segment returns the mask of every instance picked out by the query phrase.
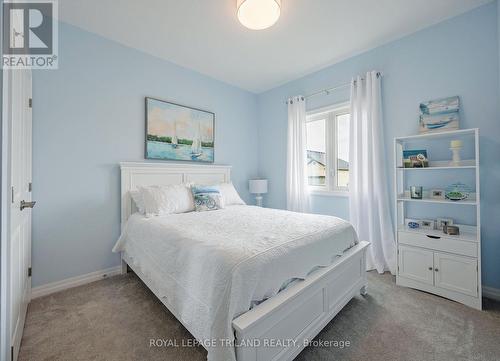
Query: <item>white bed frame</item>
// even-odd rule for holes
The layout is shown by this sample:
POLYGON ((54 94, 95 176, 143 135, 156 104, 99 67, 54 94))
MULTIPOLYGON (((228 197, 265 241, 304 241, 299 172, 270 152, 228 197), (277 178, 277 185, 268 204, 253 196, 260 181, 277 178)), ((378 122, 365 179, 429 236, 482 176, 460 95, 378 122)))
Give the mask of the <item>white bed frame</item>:
MULTIPOLYGON (((293 360, 307 345, 333 318, 357 293, 366 294, 365 252, 369 242, 360 242, 335 261, 332 265, 315 272, 305 280, 286 289, 232 321, 236 339, 236 355, 238 361, 264 361, 293 360)), ((230 166, 168 163, 120 163, 121 171, 121 219, 122 229, 129 216, 134 212, 129 192, 139 186, 180 184, 187 182, 205 183, 230 182, 230 166)), ((122 252, 122 273, 127 272, 127 264, 158 298, 158 292, 137 269, 131 266, 127 255, 122 252)), ((160 301, 171 311, 182 324, 181 319, 163 298, 159 297, 160 301)))

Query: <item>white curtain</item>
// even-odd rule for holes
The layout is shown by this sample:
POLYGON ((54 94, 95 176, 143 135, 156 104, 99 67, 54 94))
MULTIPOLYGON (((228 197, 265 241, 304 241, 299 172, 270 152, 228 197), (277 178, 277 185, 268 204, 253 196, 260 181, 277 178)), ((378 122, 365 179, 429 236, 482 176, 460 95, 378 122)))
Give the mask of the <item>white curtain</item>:
POLYGON ((349 191, 350 221, 357 231, 359 239, 371 242, 367 255, 367 270, 375 269, 380 273, 388 270, 395 275, 396 261, 395 242, 389 205, 388 184, 388 177, 386 173, 387 158, 384 151, 383 122, 381 104, 381 81, 379 73, 373 71, 367 73, 363 79, 360 75, 352 81, 350 108, 351 113, 350 130, 350 169, 349 191))
POLYGON ((306 121, 305 98, 302 96, 296 96, 288 99, 288 134, 287 157, 287 179, 286 183, 287 201, 287 209, 292 211, 301 212, 309 212, 309 201, 307 171, 306 128, 306 121))

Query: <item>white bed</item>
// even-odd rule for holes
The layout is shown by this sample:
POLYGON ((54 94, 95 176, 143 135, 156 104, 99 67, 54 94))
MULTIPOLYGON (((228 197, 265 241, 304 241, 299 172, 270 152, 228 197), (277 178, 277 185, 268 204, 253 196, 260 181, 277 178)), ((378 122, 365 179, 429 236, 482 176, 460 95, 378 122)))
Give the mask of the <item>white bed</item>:
POLYGON ((122 235, 113 250, 122 253, 124 265, 128 264, 177 318, 208 351, 208 360, 291 360, 304 348, 304 340, 313 338, 356 293, 365 291, 364 255, 367 242, 357 242, 356 235, 349 223, 333 217, 303 214, 248 206, 229 206, 221 210, 206 212, 193 212, 148 218, 134 212, 128 191, 142 185, 178 184, 186 182, 211 183, 229 181, 230 167, 145 163, 122 163, 122 235), (290 283, 294 279, 306 279, 290 283))

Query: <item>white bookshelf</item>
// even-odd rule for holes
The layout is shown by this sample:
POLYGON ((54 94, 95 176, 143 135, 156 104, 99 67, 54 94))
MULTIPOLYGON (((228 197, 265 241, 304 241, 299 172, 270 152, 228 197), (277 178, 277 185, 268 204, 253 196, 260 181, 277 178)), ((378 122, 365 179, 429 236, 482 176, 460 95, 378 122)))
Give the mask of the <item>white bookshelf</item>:
POLYGON ((399 137, 394 139, 394 192, 397 252, 398 263, 396 281, 398 285, 419 289, 451 299, 477 309, 481 309, 481 248, 479 130, 476 128, 399 137), (452 139, 461 139, 468 149, 472 149, 474 154, 458 164, 451 164, 451 151, 448 159, 433 160, 430 154, 428 168, 404 168, 401 163, 403 149, 426 149, 429 145, 441 142, 449 143, 452 139), (444 189, 449 185, 446 180, 448 172, 473 178, 475 191, 465 200, 457 201, 429 198, 429 189, 424 189, 423 199, 412 199, 408 194, 409 186, 419 184, 412 184, 412 177, 425 174, 425 180, 444 189), (432 214, 433 207, 441 207, 438 212, 450 212, 458 210, 465 214, 474 214, 474 219, 468 219, 466 224, 459 224, 460 235, 448 235, 437 229, 411 229, 405 226, 405 219, 414 218, 408 208, 421 203, 419 210, 432 214))

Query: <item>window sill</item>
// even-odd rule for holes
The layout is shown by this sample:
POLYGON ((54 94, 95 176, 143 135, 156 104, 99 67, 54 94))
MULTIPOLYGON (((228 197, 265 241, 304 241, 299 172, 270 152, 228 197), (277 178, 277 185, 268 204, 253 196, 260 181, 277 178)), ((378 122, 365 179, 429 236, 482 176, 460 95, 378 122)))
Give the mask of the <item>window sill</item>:
POLYGON ((349 192, 347 191, 336 191, 318 190, 311 190, 309 193, 310 195, 315 196, 319 196, 338 197, 349 197, 349 192))

